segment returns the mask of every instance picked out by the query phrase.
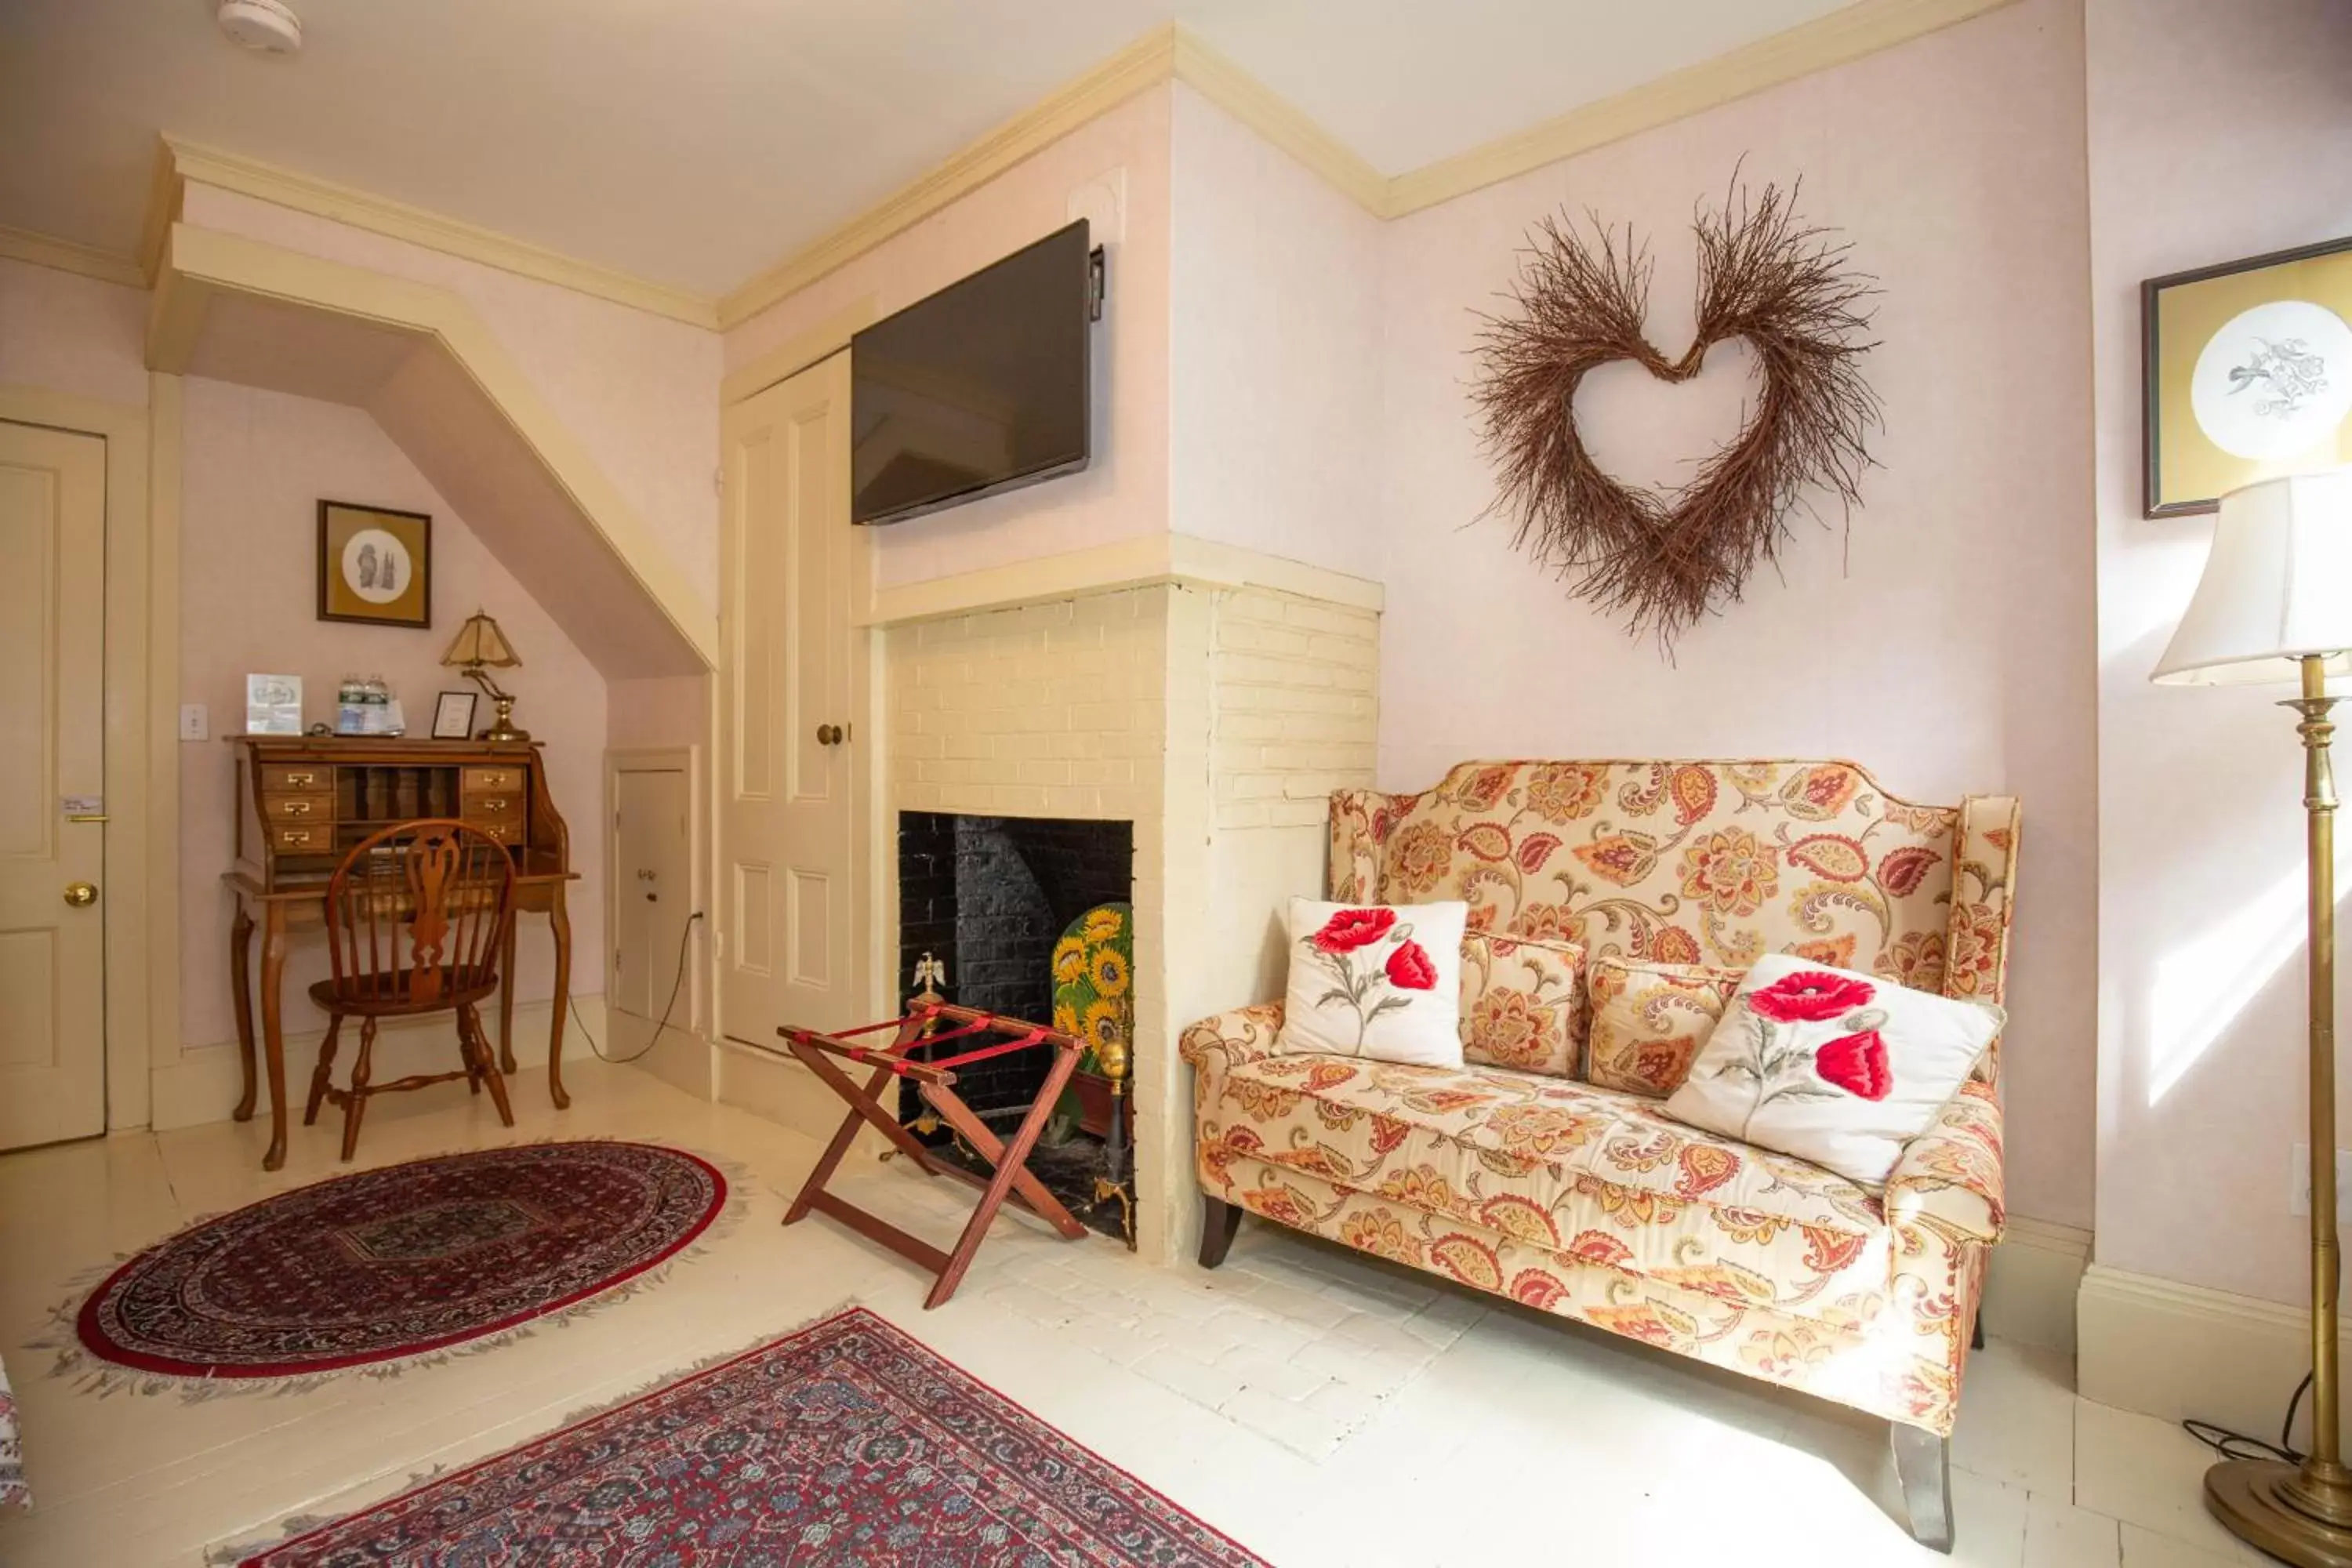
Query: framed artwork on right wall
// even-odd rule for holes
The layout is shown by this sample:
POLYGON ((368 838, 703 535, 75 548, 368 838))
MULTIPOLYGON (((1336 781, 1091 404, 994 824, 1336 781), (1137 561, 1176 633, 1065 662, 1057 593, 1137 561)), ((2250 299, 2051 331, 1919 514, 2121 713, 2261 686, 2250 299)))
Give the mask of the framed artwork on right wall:
POLYGON ((2143 283, 2145 517, 2157 518, 2216 511, 2221 495, 2256 479, 2330 468, 2352 460, 2352 237, 2158 277, 2143 283))

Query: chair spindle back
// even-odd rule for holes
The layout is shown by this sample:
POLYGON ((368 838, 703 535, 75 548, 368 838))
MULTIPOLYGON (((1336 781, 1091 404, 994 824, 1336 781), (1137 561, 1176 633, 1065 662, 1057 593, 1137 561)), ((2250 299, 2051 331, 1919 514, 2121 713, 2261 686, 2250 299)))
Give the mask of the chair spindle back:
POLYGON ((506 847, 481 829, 454 819, 421 819, 392 825, 365 838, 348 853, 329 883, 326 910, 333 990, 345 999, 430 1007, 444 995, 491 984, 511 908, 515 871, 506 847))

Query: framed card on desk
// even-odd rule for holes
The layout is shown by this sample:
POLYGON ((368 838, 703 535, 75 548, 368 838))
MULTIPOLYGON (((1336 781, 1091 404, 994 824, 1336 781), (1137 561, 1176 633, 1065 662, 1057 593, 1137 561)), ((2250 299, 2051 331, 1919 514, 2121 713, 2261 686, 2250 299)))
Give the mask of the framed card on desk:
POLYGON ((478 694, 463 691, 447 691, 439 693, 430 735, 436 740, 468 740, 471 734, 478 694))

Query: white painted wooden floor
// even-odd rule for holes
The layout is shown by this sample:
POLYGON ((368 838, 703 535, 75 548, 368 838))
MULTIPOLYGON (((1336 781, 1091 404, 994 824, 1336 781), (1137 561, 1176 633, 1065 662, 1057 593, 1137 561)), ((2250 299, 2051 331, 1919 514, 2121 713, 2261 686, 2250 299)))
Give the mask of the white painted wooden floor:
MULTIPOLYGON (((748 1211, 731 1232, 635 1299, 492 1352, 382 1379, 352 1374, 301 1395, 209 1399, 78 1393, 29 1348, 69 1277, 205 1215, 334 1173, 335 1130, 297 1128, 287 1171, 264 1174, 257 1123, 138 1134, 0 1157, 0 1348, 19 1395, 35 1510, 0 1519, 5 1568, 179 1568, 293 1515, 345 1512, 402 1488, 414 1474, 488 1455, 714 1353, 737 1350, 858 1300, 1285 1568, 1413 1568, 1517 1562, 1879 1565, 1943 1562, 1907 1540, 1880 1425, 1248 1221, 1224 1269, 1149 1268, 1107 1240, 1064 1243, 1025 1218, 1005 1217, 954 1302, 926 1314, 915 1271, 818 1215, 785 1231, 776 1222, 817 1151, 805 1137, 743 1112, 698 1102, 641 1073, 587 1060, 572 1073, 572 1110, 554 1113, 537 1073, 518 1077, 512 1132, 456 1084, 372 1105, 360 1159, 376 1164, 501 1142, 614 1135, 670 1143, 731 1162, 744 1172, 748 1211)), ((1959 1563, 1978 1568, 2189 1568, 2264 1562, 2211 1524, 2199 1501, 2205 1451, 2168 1424, 2077 1400, 2062 1361, 1996 1341, 1972 1363, 1955 1451, 1959 1563)), ((870 1161, 853 1174, 855 1196, 945 1243, 961 1214, 962 1190, 870 1161)))

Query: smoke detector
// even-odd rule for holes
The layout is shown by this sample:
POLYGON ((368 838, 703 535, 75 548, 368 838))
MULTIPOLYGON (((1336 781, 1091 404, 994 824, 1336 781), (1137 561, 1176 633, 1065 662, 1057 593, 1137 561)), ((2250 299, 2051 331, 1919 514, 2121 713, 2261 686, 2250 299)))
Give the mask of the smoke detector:
POLYGON ((220 0, 215 16, 219 27, 233 42, 259 53, 291 55, 299 53, 301 44, 301 26, 299 17, 280 0, 220 0))

